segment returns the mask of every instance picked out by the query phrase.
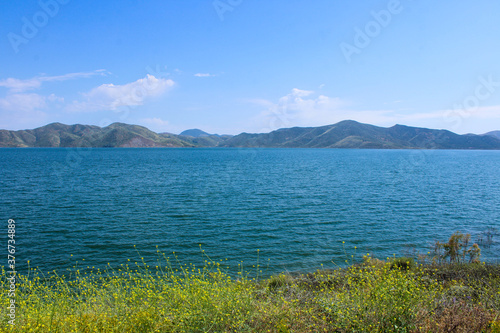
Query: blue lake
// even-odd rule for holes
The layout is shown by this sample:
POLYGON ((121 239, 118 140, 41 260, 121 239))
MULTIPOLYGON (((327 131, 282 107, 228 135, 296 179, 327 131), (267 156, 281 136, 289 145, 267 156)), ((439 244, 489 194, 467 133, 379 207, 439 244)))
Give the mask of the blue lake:
MULTIPOLYGON (((169 256, 175 251, 180 262, 200 264, 204 261, 199 244, 213 260, 223 260, 234 269, 243 260, 244 269, 251 269, 258 260, 268 273, 284 271, 308 271, 343 263, 346 257, 355 253, 358 259, 368 252, 380 258, 416 251, 427 252, 435 240, 446 241, 455 230, 471 233, 473 240, 478 240, 488 227, 500 228, 500 151, 386 150, 289 149, 0 149, 1 215, 5 229, 3 240, 7 244, 7 221, 10 217, 16 221, 16 261, 20 271, 26 269, 27 261, 45 271, 70 269, 78 260, 80 266, 116 266, 140 259, 140 254, 149 263, 155 263, 157 248, 169 256)), ((482 247, 482 258, 487 261, 498 261, 500 257, 500 234, 489 247, 482 247)))

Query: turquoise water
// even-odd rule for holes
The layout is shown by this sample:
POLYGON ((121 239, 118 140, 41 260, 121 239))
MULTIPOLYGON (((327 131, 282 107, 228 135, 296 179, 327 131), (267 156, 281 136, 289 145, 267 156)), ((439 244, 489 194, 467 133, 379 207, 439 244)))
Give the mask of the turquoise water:
MULTIPOLYGON (((435 240, 445 241, 455 231, 470 232, 475 241, 489 226, 500 228, 500 151, 348 150, 312 149, 0 149, 1 217, 5 222, 4 239, 7 244, 7 219, 16 219, 16 259, 19 270, 25 269, 27 261, 43 270, 66 269, 78 262, 80 266, 115 266, 140 259, 137 249, 147 262, 156 261, 156 248, 172 257, 174 250, 182 263, 200 263, 204 260, 198 244, 215 260, 224 260, 233 268, 242 262, 249 270, 256 262, 259 248, 259 262, 269 274, 281 271, 308 271, 344 263, 345 257, 342 241, 348 257, 356 251, 358 258, 368 252, 382 258, 414 251, 426 252, 435 240)), ((500 258, 499 234, 490 247, 483 247, 483 259, 497 262, 500 258)))

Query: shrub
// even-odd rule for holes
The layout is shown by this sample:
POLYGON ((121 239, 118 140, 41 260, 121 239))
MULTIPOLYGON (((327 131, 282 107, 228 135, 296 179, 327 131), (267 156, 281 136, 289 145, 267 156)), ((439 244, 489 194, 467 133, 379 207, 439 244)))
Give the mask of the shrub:
POLYGON ((391 261, 390 268, 393 269, 409 270, 414 269, 418 266, 414 258, 405 257, 401 257, 399 258, 395 258, 391 261))
POLYGON ((479 260, 481 253, 479 246, 475 243, 469 247, 469 245, 471 238, 470 234, 463 234, 458 231, 451 235, 447 243, 436 242, 433 249, 434 255, 434 260, 440 263, 449 258, 449 262, 452 263, 466 262, 466 257, 469 256, 469 262, 479 262, 479 260))
POLYGON ((421 271, 412 272, 398 269, 391 269, 391 263, 387 263, 381 268, 363 268, 351 267, 347 276, 347 285, 342 290, 331 290, 328 294, 330 298, 322 299, 321 303, 325 310, 342 331, 399 332, 409 331, 416 328, 418 323, 424 319, 441 291, 441 286, 434 281, 423 280, 421 271))
POLYGON ((495 317, 493 313, 484 309, 481 305, 470 305, 463 301, 458 302, 454 301, 443 306, 418 330, 424 332, 436 332, 434 333, 449 332, 465 333, 474 332, 484 332, 493 327, 492 323, 495 317))
POLYGON ((282 274, 275 276, 271 276, 267 281, 267 285, 270 290, 275 290, 284 287, 289 287, 295 284, 293 277, 289 275, 283 274, 282 274))

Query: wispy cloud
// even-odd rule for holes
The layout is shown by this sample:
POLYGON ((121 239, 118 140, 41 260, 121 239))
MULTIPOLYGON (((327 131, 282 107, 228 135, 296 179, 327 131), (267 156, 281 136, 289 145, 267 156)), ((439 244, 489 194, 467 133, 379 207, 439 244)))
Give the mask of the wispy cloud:
POLYGON ((159 133, 161 132, 165 132, 169 130, 171 126, 169 122, 160 118, 143 118, 139 120, 140 123, 150 129, 159 133))
POLYGON ((47 110, 51 110, 61 108, 64 98, 57 96, 53 93, 48 95, 44 95, 28 91, 39 89, 46 82, 58 82, 81 78, 87 78, 95 76, 108 74, 105 70, 95 70, 97 71, 71 73, 55 76, 41 75, 28 79, 7 78, 0 81, 0 87, 8 88, 4 96, 0 98, 0 117, 4 126, 19 127, 29 126, 33 124, 40 125, 40 122, 47 118, 47 110))
POLYGON ((48 97, 33 93, 27 93, 23 94, 9 94, 4 98, 0 98, 0 129, 23 128, 33 128, 33 126, 37 126, 46 121, 47 117, 47 113, 43 111, 50 105, 55 102, 59 102, 62 100, 53 94, 48 97))
POLYGON ((22 111, 20 112, 31 111, 37 109, 41 109, 46 107, 46 102, 47 98, 38 94, 32 93, 27 94, 9 94, 4 98, 0 99, 0 109, 6 111, 22 111))
POLYGON ((5 97, 0 99, 0 114, 10 114, 22 112, 31 112, 48 108, 48 106, 53 106, 58 104, 64 102, 64 98, 59 97, 54 94, 48 96, 44 96, 39 94, 33 93, 23 93, 19 94, 9 94, 5 97))
MULTIPOLYGON (((379 110, 356 110, 351 103, 336 97, 331 97, 324 95, 319 95, 313 91, 302 90, 294 88, 289 94, 282 97, 276 102, 261 99, 251 100, 252 103, 261 106, 264 110, 252 120, 252 127, 259 132, 268 132, 279 128, 299 126, 303 127, 326 125, 349 119, 380 126, 391 126, 395 124, 436 128, 444 128, 454 131, 459 130, 464 120, 459 110, 439 110, 424 112, 419 112, 412 110, 405 110, 394 108, 390 108, 379 110)), ((490 106, 486 107, 480 107, 466 114, 467 121, 471 124, 475 121, 489 120, 494 123, 500 119, 500 106, 490 106)), ((476 133, 482 133, 481 129, 477 128, 476 133)), ((400 100, 393 103, 398 105, 400 100)))
POLYGON ((8 78, 0 81, 0 87, 4 87, 9 89, 9 93, 18 93, 36 89, 40 88, 43 82, 63 81, 80 78, 88 78, 94 76, 101 75, 103 76, 109 73, 105 70, 102 69, 89 72, 84 72, 70 73, 62 75, 54 76, 50 76, 42 75, 27 79, 8 78))
POLYGON ((66 110, 73 112, 97 111, 108 110, 115 110, 120 107, 125 106, 135 106, 142 105, 148 98, 159 96, 163 94, 176 84, 172 79, 157 78, 149 73, 146 77, 133 82, 122 85, 104 84, 97 87, 86 93, 82 93, 84 101, 74 101, 66 110))
POLYGON ((193 75, 196 77, 213 77, 218 75, 207 73, 197 73, 193 75))
POLYGON ((338 112, 346 103, 338 98, 334 98, 323 95, 314 97, 315 92, 311 91, 294 88, 290 93, 280 98, 277 103, 265 100, 254 100, 253 103, 263 106, 267 109, 263 111, 253 120, 256 125, 261 127, 260 131, 264 132, 274 130, 279 128, 297 126, 317 126, 334 121, 339 117, 338 112))

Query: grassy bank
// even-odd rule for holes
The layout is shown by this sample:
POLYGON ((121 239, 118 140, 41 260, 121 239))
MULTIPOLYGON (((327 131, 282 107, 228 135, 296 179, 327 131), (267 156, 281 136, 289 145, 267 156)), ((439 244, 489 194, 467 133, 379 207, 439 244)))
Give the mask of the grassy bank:
MULTIPOLYGON (((120 269, 96 270, 84 273, 75 268, 62 277, 56 274, 44 275, 36 270, 31 270, 29 276, 22 276, 17 280, 15 326, 8 325, 7 308, 10 303, 7 293, 1 293, 2 330, 9 332, 339 332, 500 332, 500 266, 480 263, 434 264, 421 265, 410 259, 401 258, 383 261, 366 257, 363 263, 336 270, 320 270, 314 273, 302 275, 279 275, 264 279, 251 278, 240 273, 235 278, 226 274, 218 263, 208 261, 204 268, 174 265, 169 262, 151 268, 145 264, 123 265, 120 269)), ((8 290, 7 274, 2 272, 2 290, 8 290)))

